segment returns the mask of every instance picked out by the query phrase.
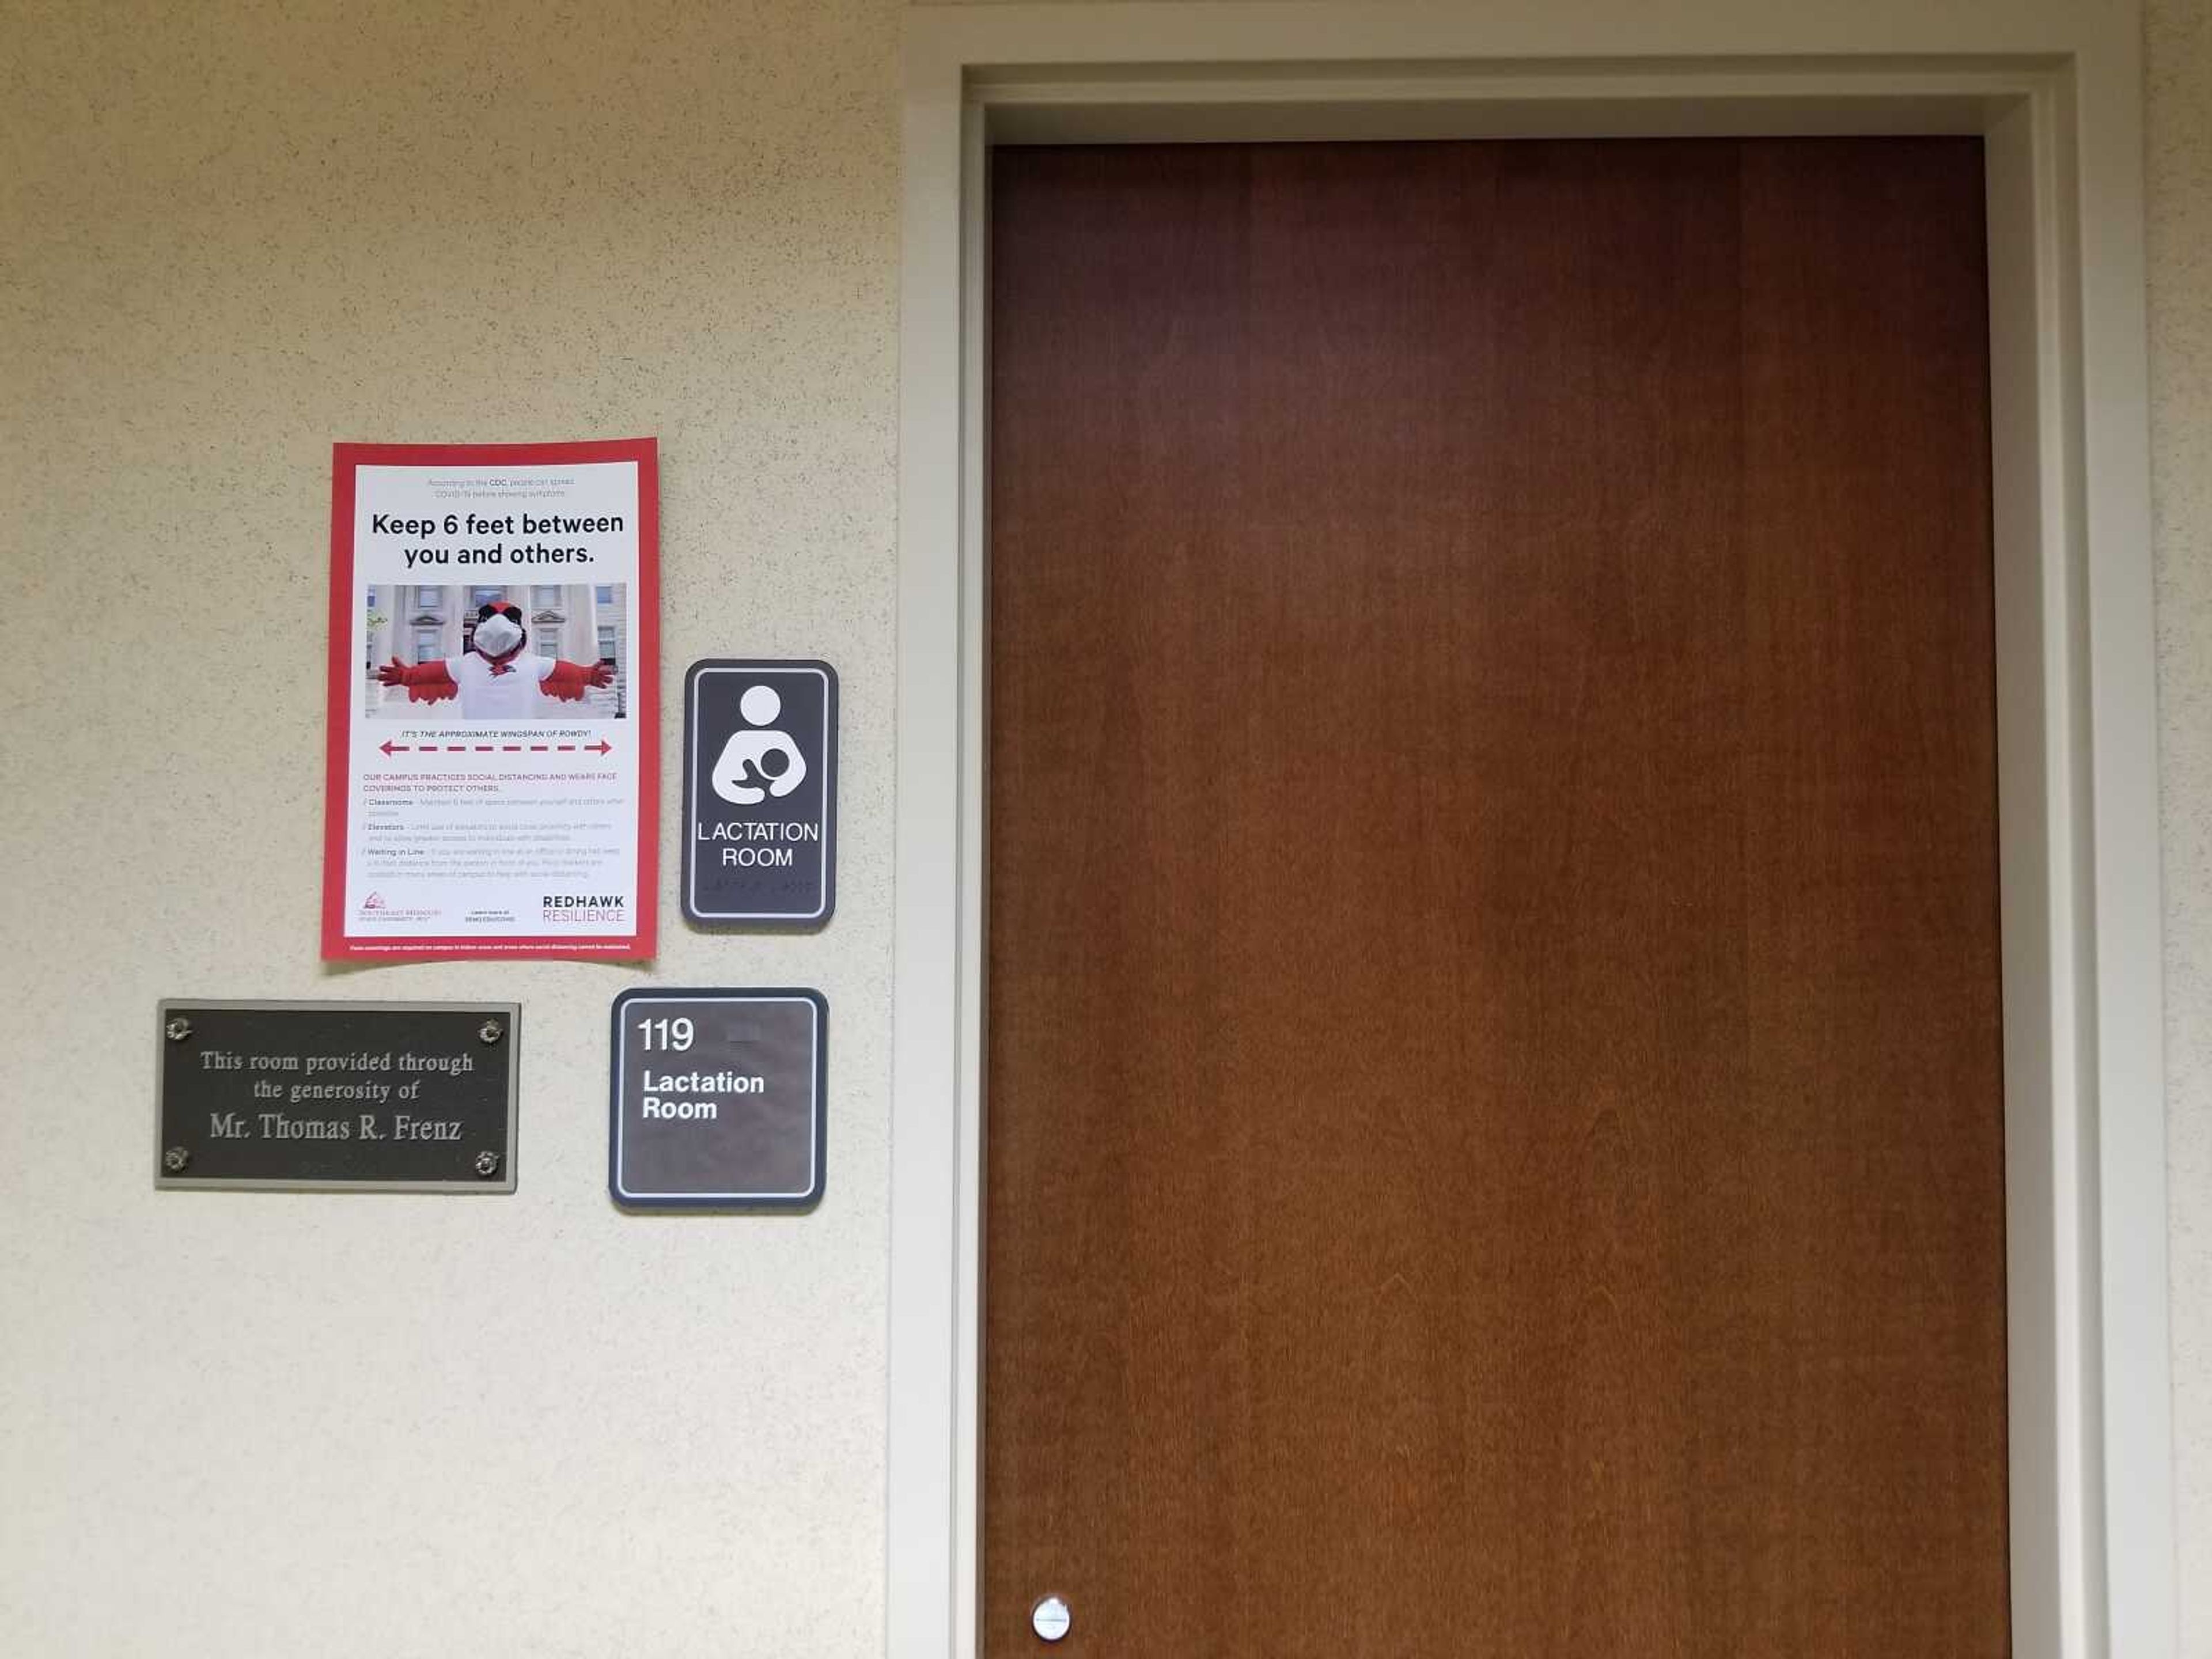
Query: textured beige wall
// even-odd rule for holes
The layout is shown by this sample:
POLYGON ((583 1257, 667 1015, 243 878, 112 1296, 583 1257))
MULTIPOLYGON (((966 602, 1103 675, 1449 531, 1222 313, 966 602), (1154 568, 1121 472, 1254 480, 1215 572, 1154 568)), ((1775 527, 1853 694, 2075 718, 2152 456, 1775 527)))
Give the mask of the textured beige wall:
POLYGON ((2147 0, 2148 159, 2154 530, 2159 569, 2159 654, 2161 702, 2172 1295, 2183 1651, 2187 1659, 2212 1659, 2212 4, 2206 0, 2147 0))
MULTIPOLYGON (((726 0, 684 4, 0 2, 0 825, 10 950, 0 979, 0 1653, 16 1655, 867 1654, 881 1650, 886 1251, 898 17, 893 0, 726 0), (665 907, 658 977, 674 982, 817 984, 833 1006, 828 1197, 809 1219, 625 1218, 604 1197, 607 1004, 637 972, 584 964, 448 964, 328 973, 316 964, 329 448, 331 440, 528 440, 641 434, 662 440, 666 687, 699 654, 822 655, 842 669, 844 717, 841 908, 819 939, 702 939, 665 907), (149 1188, 150 1010, 159 995, 512 997, 526 1005, 520 1192, 510 1199, 161 1194, 149 1188)), ((670 848, 681 783, 666 770, 670 848)))
MULTIPOLYGON (((15 951, 0 985, 0 1651, 44 1654, 871 1653, 880 1650, 896 246, 896 0, 638 0, 635 4, 0 3, 0 830, 15 951), (806 1221, 623 1218, 603 1198, 605 1005, 636 972, 564 963, 325 970, 315 963, 327 445, 330 440, 662 439, 667 672, 702 653, 823 654, 843 672, 845 763, 840 916, 819 939, 702 939, 670 919, 655 975, 673 981, 817 983, 835 1009, 830 1198, 806 1221), (526 1005, 521 1191, 499 1200, 154 1194, 147 1180, 150 1005, 162 994, 516 997, 526 1005)), ((2186 1656, 2212 1659, 2212 1041, 2202 1030, 2212 963, 2212 27, 2203 0, 2150 0, 2153 310, 2166 765, 2178 1420, 2186 1656)))

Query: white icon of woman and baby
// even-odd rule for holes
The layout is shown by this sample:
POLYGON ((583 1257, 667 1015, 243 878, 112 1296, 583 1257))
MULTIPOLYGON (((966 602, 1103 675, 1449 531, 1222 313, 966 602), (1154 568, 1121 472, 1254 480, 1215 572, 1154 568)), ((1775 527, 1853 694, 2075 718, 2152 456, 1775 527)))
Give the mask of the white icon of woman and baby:
POLYGON ((750 729, 737 730, 727 740, 711 772, 711 784, 717 794, 732 804, 757 805, 772 795, 781 799, 796 790, 807 775, 807 767, 797 744, 785 732, 769 728, 781 714, 781 696, 768 685, 756 684, 747 689, 739 698, 739 713, 750 729), (754 784, 755 777, 767 779, 765 789, 754 784))

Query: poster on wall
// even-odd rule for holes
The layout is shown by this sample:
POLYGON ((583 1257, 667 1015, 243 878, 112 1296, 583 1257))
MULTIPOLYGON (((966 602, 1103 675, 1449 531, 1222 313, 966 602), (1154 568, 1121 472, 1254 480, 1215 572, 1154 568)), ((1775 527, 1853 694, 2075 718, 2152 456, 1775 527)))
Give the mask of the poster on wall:
POLYGON ((513 957, 645 959, 654 953, 658 773, 657 447, 645 440, 528 445, 439 446, 337 444, 334 453, 323 957, 332 961, 513 957))

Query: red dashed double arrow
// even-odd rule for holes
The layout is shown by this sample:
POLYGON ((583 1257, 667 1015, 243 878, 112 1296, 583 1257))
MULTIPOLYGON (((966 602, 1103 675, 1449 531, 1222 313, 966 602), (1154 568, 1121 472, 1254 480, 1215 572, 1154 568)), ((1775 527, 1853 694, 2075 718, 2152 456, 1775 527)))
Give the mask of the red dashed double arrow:
POLYGON ((591 752, 603 757, 611 751, 611 744, 604 739, 592 745, 532 744, 526 745, 517 744, 427 744, 412 745, 400 744, 386 740, 378 746, 387 756, 403 752, 436 753, 495 752, 520 752, 526 749, 532 752, 591 752))

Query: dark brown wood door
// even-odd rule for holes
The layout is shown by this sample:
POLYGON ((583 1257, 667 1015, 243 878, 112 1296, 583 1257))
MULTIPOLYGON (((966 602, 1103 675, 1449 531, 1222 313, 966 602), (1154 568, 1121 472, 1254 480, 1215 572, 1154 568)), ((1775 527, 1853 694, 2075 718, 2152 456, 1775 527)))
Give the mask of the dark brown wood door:
POLYGON ((994 162, 984 1558, 986 1650, 1032 1654, 1031 1603, 1066 1597, 1071 1655, 1956 1659, 2008 1651, 2003 1213, 1983 185, 1978 142, 1936 139, 1003 149, 994 162))

